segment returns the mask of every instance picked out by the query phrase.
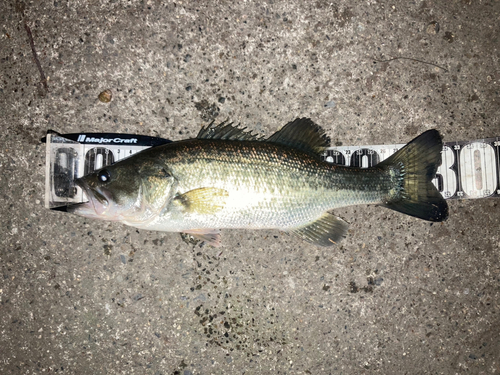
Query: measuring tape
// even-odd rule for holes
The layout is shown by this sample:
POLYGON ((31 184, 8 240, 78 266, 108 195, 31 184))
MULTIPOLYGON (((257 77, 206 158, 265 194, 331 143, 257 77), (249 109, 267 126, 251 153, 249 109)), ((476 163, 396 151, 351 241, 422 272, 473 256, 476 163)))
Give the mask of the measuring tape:
MULTIPOLYGON (((442 163, 437 170, 436 177, 433 182, 445 199, 470 199, 500 196, 500 154, 499 150, 500 144, 499 137, 472 141, 444 142, 442 156, 442 163)), ((339 165, 366 168, 373 166, 386 159, 404 146, 404 144, 396 144, 392 145, 349 146, 333 147, 326 150, 323 156, 324 160, 339 165)))
MULTIPOLYGON (((103 133, 78 133, 61 135, 50 131, 42 141, 46 142, 46 163, 45 206, 51 208, 87 201, 83 191, 73 182, 78 178, 146 149, 171 142, 162 138, 127 134, 103 133)), ((442 155, 442 163, 433 182, 445 199, 468 199, 500 196, 500 155, 499 151, 500 143, 499 137, 482 140, 444 143, 442 155)), ((403 144, 388 145, 348 146, 328 148, 322 156, 325 161, 339 165, 366 168, 373 166, 386 159, 405 145, 403 144)))

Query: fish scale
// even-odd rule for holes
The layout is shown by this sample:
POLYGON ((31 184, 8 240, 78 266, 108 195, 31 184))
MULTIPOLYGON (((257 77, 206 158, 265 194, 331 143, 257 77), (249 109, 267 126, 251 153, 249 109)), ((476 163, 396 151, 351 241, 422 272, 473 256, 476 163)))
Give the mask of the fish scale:
MULTIPOLYGON (((283 145, 254 142, 215 140, 208 142, 200 140, 191 140, 176 144, 167 144, 154 153, 164 153, 162 162, 166 165, 172 165, 172 172, 180 181, 178 189, 180 194, 201 186, 211 186, 227 190, 234 199, 226 203, 225 208, 215 215, 194 216, 192 225, 196 226, 212 224, 217 227, 230 228, 272 228, 289 229, 306 223, 318 217, 324 212, 344 205, 378 203, 387 195, 392 183, 387 173, 381 169, 360 172, 358 168, 353 169, 331 165, 307 154, 283 145), (185 155, 182 161, 176 162, 180 155, 185 155)), ((166 222, 172 219, 168 216, 156 223, 160 225, 173 225, 166 222)))

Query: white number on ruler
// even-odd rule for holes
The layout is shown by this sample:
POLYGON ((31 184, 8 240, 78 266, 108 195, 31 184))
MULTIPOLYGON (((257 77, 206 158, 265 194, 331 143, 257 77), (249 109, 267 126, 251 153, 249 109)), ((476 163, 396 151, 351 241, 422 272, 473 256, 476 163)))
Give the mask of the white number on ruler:
POLYGON ((493 147, 489 144, 481 142, 474 142, 461 149, 460 155, 460 176, 462 183, 462 188, 465 193, 471 197, 475 198, 480 197, 485 197, 491 195, 495 192, 497 185, 497 172, 495 160, 495 152, 493 147))
MULTIPOLYGON (((457 176, 456 171, 452 169, 455 163, 455 157, 453 151, 448 147, 444 145, 442 153, 442 164, 438 168, 436 174, 442 176, 441 177, 442 183, 442 195, 446 198, 450 198, 456 193, 457 189, 457 176)), ((435 180, 434 178, 433 182, 439 190, 439 186, 438 182, 439 176, 435 180)))

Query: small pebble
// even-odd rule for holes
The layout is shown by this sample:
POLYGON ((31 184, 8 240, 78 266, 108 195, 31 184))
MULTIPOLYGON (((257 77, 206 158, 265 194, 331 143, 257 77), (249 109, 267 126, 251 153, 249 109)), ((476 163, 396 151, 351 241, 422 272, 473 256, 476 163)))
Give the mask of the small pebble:
POLYGON ((111 90, 108 89, 100 93, 98 97, 101 102, 106 103, 110 102, 112 98, 112 94, 111 90))
POLYGON ((426 32, 429 34, 433 35, 438 33, 440 29, 440 26, 438 22, 434 21, 427 26, 426 32))

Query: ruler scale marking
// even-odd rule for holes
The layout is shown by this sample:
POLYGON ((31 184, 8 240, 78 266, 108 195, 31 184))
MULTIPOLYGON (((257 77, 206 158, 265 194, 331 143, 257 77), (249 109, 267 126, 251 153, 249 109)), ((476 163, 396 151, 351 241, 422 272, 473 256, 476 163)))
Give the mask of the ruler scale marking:
MULTIPOLYGON (((83 201, 83 191, 73 183, 75 178, 133 155, 152 146, 170 142, 157 137, 102 133, 90 133, 92 134, 47 135, 46 190, 46 206, 49 208, 83 201), (62 171, 68 174, 67 178, 54 178, 54 171, 62 171), (69 192, 66 197, 61 192, 69 192), (69 186, 58 186, 63 183, 69 186)), ((500 137, 462 142, 456 141, 443 143, 442 163, 433 182, 445 199, 500 197, 500 137)), ((385 145, 351 146, 329 147, 321 157, 328 162, 344 166, 371 167, 381 162, 402 148, 405 144, 390 144, 385 145)))

